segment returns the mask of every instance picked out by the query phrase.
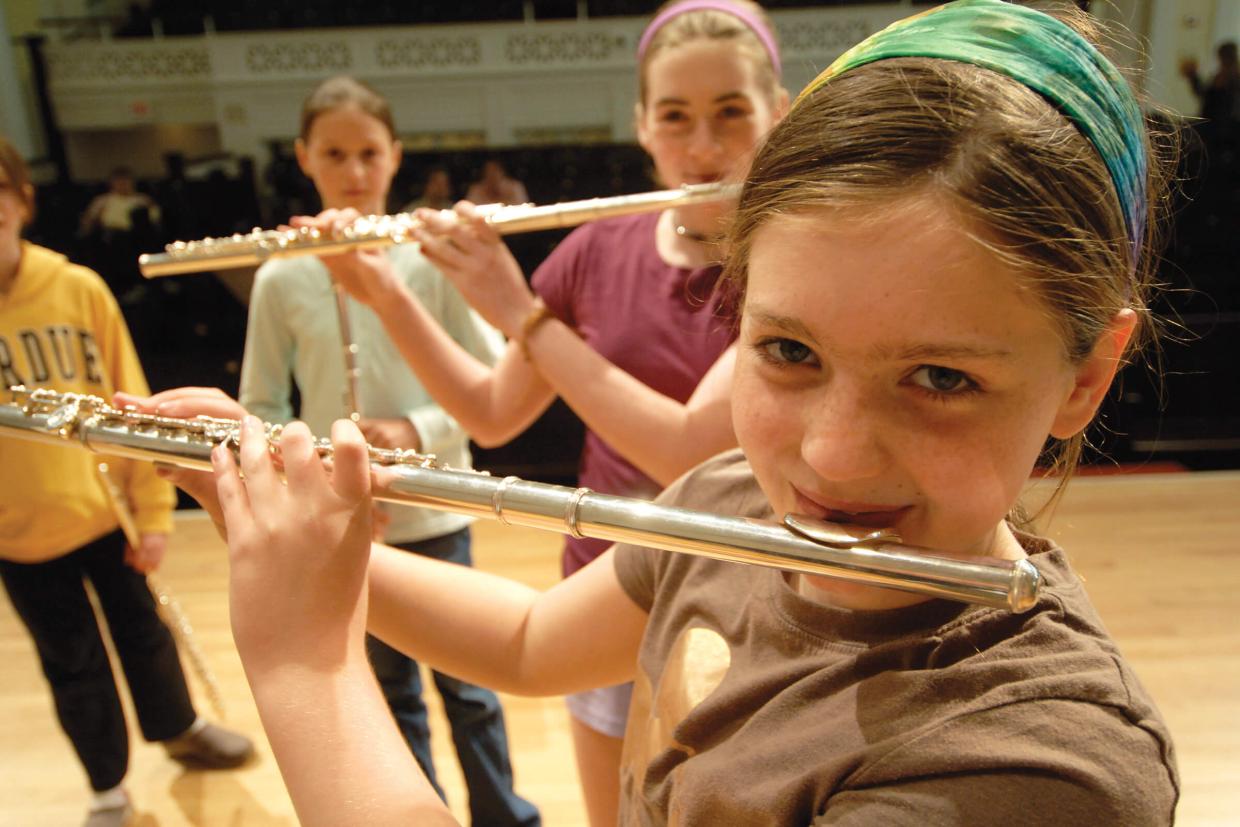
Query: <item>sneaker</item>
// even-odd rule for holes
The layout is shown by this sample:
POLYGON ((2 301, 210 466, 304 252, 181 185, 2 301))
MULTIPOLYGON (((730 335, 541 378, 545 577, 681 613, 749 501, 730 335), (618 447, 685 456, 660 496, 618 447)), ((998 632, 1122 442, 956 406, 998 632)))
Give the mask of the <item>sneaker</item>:
POLYGON ((127 797, 122 805, 97 809, 93 808, 89 811, 82 827, 125 827, 133 815, 133 807, 127 797))
POLYGON ((206 723, 180 736, 164 741, 164 747, 170 757, 190 768, 205 769, 225 769, 238 767, 245 763, 254 752, 253 742, 245 736, 210 723, 206 723))

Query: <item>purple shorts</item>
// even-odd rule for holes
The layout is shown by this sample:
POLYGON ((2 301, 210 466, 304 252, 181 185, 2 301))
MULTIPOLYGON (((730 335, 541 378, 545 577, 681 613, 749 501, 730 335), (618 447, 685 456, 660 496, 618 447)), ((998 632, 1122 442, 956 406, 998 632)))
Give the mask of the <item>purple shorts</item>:
POLYGON ((633 686, 632 682, 624 684, 584 691, 566 696, 567 705, 571 715, 581 723, 602 734, 617 738, 624 738, 633 686))

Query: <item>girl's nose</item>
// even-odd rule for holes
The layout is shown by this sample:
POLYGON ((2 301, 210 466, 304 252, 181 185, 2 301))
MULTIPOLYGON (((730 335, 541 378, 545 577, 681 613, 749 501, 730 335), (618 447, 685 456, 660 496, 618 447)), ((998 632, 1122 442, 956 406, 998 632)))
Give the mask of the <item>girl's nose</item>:
POLYGON ((881 433, 882 425, 862 393, 844 380, 835 377, 822 391, 818 402, 807 409, 801 443, 802 458, 810 468, 824 480, 839 481, 863 480, 877 477, 884 467, 886 454, 881 433))
POLYGON ((695 124, 689 138, 689 151, 693 157, 700 160, 713 158, 721 152, 721 142, 713 123, 707 118, 701 118, 695 124))

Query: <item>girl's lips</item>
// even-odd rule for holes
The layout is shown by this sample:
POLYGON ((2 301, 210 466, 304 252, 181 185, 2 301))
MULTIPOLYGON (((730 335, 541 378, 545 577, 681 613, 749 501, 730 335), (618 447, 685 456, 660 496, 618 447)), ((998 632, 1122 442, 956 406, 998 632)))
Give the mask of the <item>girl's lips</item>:
POLYGON ((824 498, 811 498, 794 487, 795 501, 798 509, 806 515, 830 522, 858 525, 873 528, 892 528, 913 506, 895 506, 835 500, 824 498))

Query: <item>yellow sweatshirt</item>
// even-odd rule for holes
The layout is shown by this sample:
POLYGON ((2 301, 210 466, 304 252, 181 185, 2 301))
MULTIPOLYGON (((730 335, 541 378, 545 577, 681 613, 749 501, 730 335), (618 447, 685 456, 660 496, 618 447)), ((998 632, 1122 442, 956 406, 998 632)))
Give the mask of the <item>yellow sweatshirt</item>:
MULTIPOLYGON (((0 386, 20 385, 96 395, 109 400, 116 389, 144 395, 149 389, 119 308, 102 279, 91 270, 71 263, 61 254, 24 242, 18 273, 7 295, 0 295, 0 386)), ((0 557, 27 564, 56 558, 116 529, 118 525, 95 469, 101 458, 78 446, 46 444, 0 436, 0 557)), ((140 533, 168 533, 171 529, 171 510, 176 500, 171 486, 154 475, 151 463, 108 457, 109 468, 127 494, 140 533)))

